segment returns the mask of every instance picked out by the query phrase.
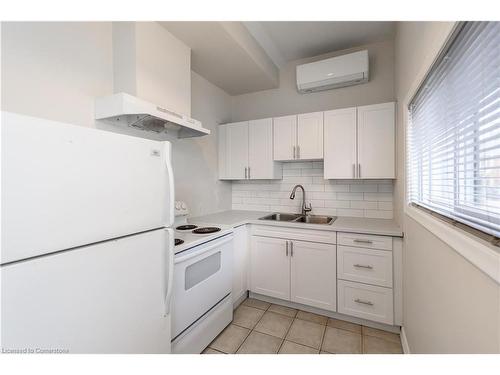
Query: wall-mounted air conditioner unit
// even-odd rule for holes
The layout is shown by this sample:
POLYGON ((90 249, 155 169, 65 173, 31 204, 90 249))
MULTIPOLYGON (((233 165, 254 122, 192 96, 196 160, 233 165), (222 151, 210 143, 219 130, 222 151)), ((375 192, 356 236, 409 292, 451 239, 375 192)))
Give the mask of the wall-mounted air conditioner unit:
POLYGON ((296 66, 297 87, 299 92, 303 93, 307 93, 354 85, 367 82, 369 78, 368 50, 364 50, 357 52, 348 54, 306 64, 296 66))

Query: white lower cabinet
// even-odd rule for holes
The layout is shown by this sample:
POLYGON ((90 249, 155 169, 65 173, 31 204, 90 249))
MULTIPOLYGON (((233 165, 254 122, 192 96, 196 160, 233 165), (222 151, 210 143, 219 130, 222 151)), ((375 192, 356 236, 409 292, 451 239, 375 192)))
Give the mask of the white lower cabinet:
POLYGON ((290 296, 290 262, 287 253, 287 241, 283 239, 256 236, 252 236, 251 245, 250 268, 251 272, 250 281, 250 290, 253 292, 277 298, 289 300, 290 296))
POLYGON ((353 247, 338 245, 337 252, 338 263, 337 264, 337 278, 346 280, 387 287, 392 287, 393 281, 393 260, 391 251, 368 249, 353 247))
POLYGON ((336 311, 336 253, 335 245, 301 241, 290 241, 291 245, 291 271, 290 275, 291 287, 291 301, 327 310, 336 311))
POLYGON ((338 312, 347 315, 388 324, 392 325, 394 321, 393 306, 393 296, 392 289, 365 284, 346 281, 342 280, 338 280, 338 312))
POLYGON ((233 275, 232 298, 233 304, 237 303, 248 290, 248 270, 247 268, 249 255, 248 236, 247 226, 245 225, 234 228, 233 247, 233 275))
MULTIPOLYGON (((401 325, 401 245, 391 237, 354 233, 342 233, 265 225, 252 225, 250 236, 250 249, 249 290, 254 293, 359 318, 390 325, 401 325)), ((233 290, 241 290, 241 283, 233 290)), ((239 242, 235 235, 235 244, 239 242)))
POLYGON ((336 244, 329 244, 256 236, 252 236, 250 258, 251 267, 250 288, 252 292, 320 308, 332 311, 336 311, 336 244))

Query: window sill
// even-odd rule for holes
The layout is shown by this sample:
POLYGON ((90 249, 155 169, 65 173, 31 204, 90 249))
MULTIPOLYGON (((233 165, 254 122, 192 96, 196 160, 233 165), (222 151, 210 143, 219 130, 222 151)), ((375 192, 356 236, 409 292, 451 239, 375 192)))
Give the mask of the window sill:
POLYGON ((496 250, 493 246, 487 244, 467 233, 445 222, 440 220, 425 212, 414 207, 405 206, 405 214, 423 226, 437 237, 456 251, 471 263, 489 276, 500 285, 500 252, 496 250))

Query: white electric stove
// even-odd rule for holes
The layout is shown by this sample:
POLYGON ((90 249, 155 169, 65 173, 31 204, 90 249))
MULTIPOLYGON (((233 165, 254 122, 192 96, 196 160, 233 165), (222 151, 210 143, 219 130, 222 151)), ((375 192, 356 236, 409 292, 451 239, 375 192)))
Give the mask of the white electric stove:
POLYGON ((187 205, 183 202, 177 201, 175 205, 176 218, 174 223, 176 244, 175 248, 174 269, 172 327, 172 353, 200 353, 232 320, 233 311, 231 298, 233 255, 233 233, 231 227, 209 224, 190 224, 187 219, 189 212, 187 205))

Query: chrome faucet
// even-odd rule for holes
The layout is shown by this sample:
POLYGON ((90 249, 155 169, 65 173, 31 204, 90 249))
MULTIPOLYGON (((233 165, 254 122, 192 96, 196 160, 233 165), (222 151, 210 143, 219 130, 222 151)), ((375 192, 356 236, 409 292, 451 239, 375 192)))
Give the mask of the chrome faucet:
POLYGON ((302 213, 305 217, 312 209, 312 207, 310 203, 309 206, 307 206, 306 201, 306 195, 304 187, 302 185, 298 184, 299 185, 295 185, 290 195, 290 199, 292 199, 292 201, 295 197, 297 187, 298 188, 302 189, 303 194, 302 209, 302 213))

